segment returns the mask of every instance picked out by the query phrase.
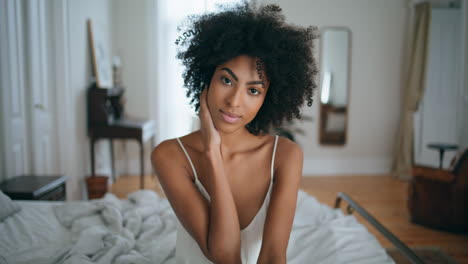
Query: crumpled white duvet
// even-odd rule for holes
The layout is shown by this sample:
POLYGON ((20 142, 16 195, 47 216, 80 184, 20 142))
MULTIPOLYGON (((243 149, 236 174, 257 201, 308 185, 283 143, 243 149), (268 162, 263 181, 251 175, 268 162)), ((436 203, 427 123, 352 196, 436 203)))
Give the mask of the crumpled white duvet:
POLYGON ((119 200, 113 194, 108 194, 102 199, 85 204, 79 203, 68 203, 55 207, 55 214, 59 222, 71 230, 73 243, 57 254, 53 263, 114 263, 119 264, 130 263, 162 263, 172 256, 176 241, 175 228, 175 216, 167 201, 151 191, 145 190, 135 192, 129 195, 127 200, 119 200))
MULTIPOLYGON (((85 202, 67 202, 53 207, 55 217, 70 233, 69 239, 7 255, 6 260, 0 259, 0 263, 28 263, 32 260, 36 263, 65 263, 69 264, 88 263, 122 263, 130 264, 163 263, 167 264, 175 263, 176 224, 177 220, 167 200, 148 190, 142 190, 130 194, 127 200, 120 200, 112 194, 108 194, 102 199, 85 202)), ((338 209, 333 209, 318 202, 315 198, 300 190, 298 197, 298 202, 287 254, 288 262, 293 264, 312 263, 393 263, 373 235, 352 216, 346 216, 338 209)))

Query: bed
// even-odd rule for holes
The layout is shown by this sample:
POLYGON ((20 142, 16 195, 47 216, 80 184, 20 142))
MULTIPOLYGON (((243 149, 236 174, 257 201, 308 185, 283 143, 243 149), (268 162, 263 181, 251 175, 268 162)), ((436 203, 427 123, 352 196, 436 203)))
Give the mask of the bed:
MULTIPOLYGON (((128 195, 128 199, 119 199, 109 192, 101 199, 86 201, 56 202, 16 201, 2 202, 2 211, 9 210, 13 212, 0 222, 0 263, 125 263, 175 263, 176 224, 178 220, 172 211, 167 200, 151 190, 140 190, 128 195)), ((305 263, 394 263, 371 233, 351 215, 343 213, 340 208, 332 208, 319 202, 311 196, 300 190, 298 197, 297 208, 287 254, 288 263, 296 264, 305 263)), ((345 199, 348 203, 347 197, 343 196, 338 199, 345 199)))

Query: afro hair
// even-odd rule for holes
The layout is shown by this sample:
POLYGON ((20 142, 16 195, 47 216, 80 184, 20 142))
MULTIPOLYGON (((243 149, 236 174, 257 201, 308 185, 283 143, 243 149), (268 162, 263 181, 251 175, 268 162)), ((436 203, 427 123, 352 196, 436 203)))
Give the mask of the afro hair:
POLYGON ((221 6, 221 12, 212 13, 189 17, 184 32, 175 42, 179 46, 177 58, 181 60, 185 68, 183 75, 187 95, 198 113, 200 105, 200 96, 205 86, 209 84, 217 66, 240 55, 247 55, 258 59, 262 64, 264 73, 259 72, 260 77, 266 75, 269 82, 269 87, 263 104, 256 116, 246 127, 250 133, 255 134, 262 132, 268 133, 269 129, 280 127, 283 121, 301 117, 301 108, 306 100, 308 107, 312 105, 314 91, 316 87, 315 78, 318 72, 315 60, 313 56, 314 41, 318 36, 316 27, 303 27, 287 24, 279 6, 275 5, 265 5, 257 8, 246 2, 232 6, 221 6))

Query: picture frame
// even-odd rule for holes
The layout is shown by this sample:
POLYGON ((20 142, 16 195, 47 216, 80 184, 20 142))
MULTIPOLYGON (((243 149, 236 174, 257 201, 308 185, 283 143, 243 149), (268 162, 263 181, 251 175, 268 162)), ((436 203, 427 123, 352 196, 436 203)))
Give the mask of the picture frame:
POLYGON ((113 84, 112 67, 110 58, 107 50, 101 38, 102 36, 97 30, 95 33, 96 28, 93 29, 93 25, 91 19, 87 19, 87 24, 88 34, 90 43, 91 55, 93 70, 93 74, 95 78, 97 87, 102 88, 112 88, 113 84))

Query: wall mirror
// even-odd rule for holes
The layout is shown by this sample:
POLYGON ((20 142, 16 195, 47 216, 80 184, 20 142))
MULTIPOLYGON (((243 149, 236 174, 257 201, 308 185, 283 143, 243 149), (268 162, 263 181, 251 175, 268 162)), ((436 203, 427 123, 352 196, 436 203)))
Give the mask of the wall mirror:
POLYGON ((320 109, 319 142, 324 145, 342 145, 346 144, 349 101, 349 84, 351 44, 351 33, 349 29, 344 27, 326 27, 321 30, 320 45, 320 109))

